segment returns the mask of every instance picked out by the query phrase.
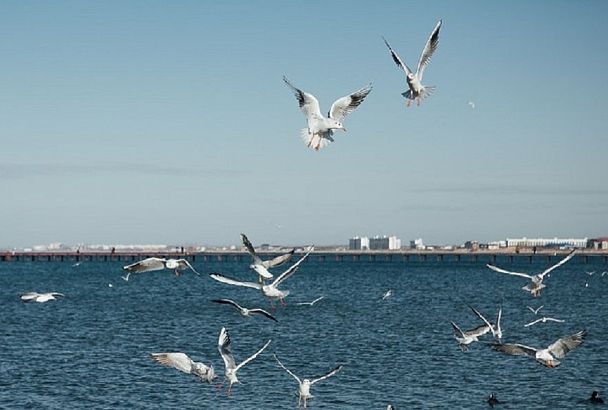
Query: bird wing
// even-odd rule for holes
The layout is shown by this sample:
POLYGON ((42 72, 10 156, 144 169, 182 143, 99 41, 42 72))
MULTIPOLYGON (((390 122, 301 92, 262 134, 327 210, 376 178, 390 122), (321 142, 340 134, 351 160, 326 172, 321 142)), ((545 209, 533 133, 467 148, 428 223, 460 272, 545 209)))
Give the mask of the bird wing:
POLYGON ((540 319, 537 319, 525 325, 524 326, 524 327, 528 327, 533 325, 543 320, 543 318, 538 318, 540 319))
POLYGON ((499 334, 503 333, 502 332, 501 327, 502 307, 500 307, 498 312, 497 314, 496 325, 496 329, 499 334))
POLYGON ((193 271, 195 273, 200 276, 200 274, 186 259, 178 259, 177 262, 183 267, 187 267, 193 271))
POLYGON ((516 272, 508 271, 497 267, 490 264, 487 264, 486 266, 491 269, 498 272, 507 274, 514 275, 530 279, 532 279, 532 276, 528 274, 516 272))
POLYGON ((223 360, 225 365, 226 369, 236 369, 236 364, 230 348, 230 338, 226 330, 223 326, 219 335, 218 344, 218 349, 223 360))
POLYGON ((251 356, 239 364, 235 369, 235 371, 236 371, 247 364, 248 363, 253 360, 261 353, 266 349, 271 342, 271 340, 268 340, 264 346, 251 356))
POLYGON ((190 374, 193 367, 191 358, 187 354, 183 353, 151 353, 150 356, 151 359, 165 366, 174 368, 182 372, 190 374))
POLYGON ((310 384, 312 385, 318 382, 328 378, 334 375, 339 372, 342 368, 344 366, 340 365, 338 366, 328 373, 320 377, 313 379, 310 384))
POLYGON ((301 384, 301 382, 300 378, 283 365, 275 354, 273 354, 273 356, 280 366, 289 374, 294 378, 295 378, 298 383, 301 384))
POLYGON ((40 294, 36 292, 29 292, 20 296, 20 299, 23 301, 30 301, 36 299, 40 294))
POLYGON ((464 338, 465 336, 463 331, 452 321, 450 321, 453 327, 455 332, 460 335, 461 338, 464 338))
POLYGON ((566 322, 564 320, 556 319, 557 318, 546 317, 545 320, 552 321, 560 323, 566 322))
POLYGON ((164 269, 165 265, 166 259, 153 257, 152 258, 148 258, 129 265, 123 267, 123 269, 132 272, 142 272, 160 270, 164 269))
POLYGON ((232 285, 252 288, 260 290, 262 286, 261 284, 250 282, 243 282, 239 281, 229 278, 226 277, 216 273, 213 273, 208 276, 220 282, 232 285))
POLYGON ((519 356, 523 355, 528 356, 535 357, 537 349, 525 345, 519 344, 494 344, 493 349, 507 354, 519 356))
POLYGON ((283 79, 286 84, 291 88, 295 95, 298 101, 299 106, 307 119, 316 118, 323 118, 320 109, 319 103, 317 99, 311 94, 302 91, 291 84, 288 79, 284 75, 283 79))
POLYGON ((547 269, 540 274, 539 275, 541 279, 543 279, 545 275, 562 265, 571 259, 575 254, 576 250, 572 250, 566 257, 561 260, 556 264, 547 269))
POLYGON ((226 304, 231 305, 235 307, 240 310, 243 308, 237 303, 236 302, 229 299, 213 299, 212 302, 222 304, 226 304))
POLYGON ((331 107, 328 115, 329 117, 338 121, 342 121, 345 117, 359 106, 371 91, 372 87, 371 83, 363 88, 362 88, 347 96, 342 97, 338 99, 333 103, 331 107))
POLYGON ((492 325, 481 313, 471 306, 469 304, 469 308, 484 322, 486 326, 490 327, 490 330, 494 330, 493 326, 492 325))
POLYGON ((254 264, 263 264, 262 260, 260 259, 255 251, 254 247, 245 234, 241 233, 241 237, 243 245, 244 245, 248 252, 251 256, 253 260, 254 264))
POLYGON ((587 332, 584 330, 573 335, 561 338, 552 344, 547 348, 550 353, 557 358, 562 358, 569 352, 573 350, 581 344, 582 344, 587 332))
POLYGON ((417 72, 418 80, 422 81, 423 74, 425 69, 438 46, 439 37, 439 33, 442 22, 442 20, 439 20, 428 39, 426 44, 422 52, 418 63, 417 72))
POLYGON ((390 52, 394 62, 396 63, 398 67, 402 69, 405 73, 407 75, 411 74, 412 72, 406 64, 402 61, 398 55, 391 47, 387 41, 384 37, 382 37, 384 41, 390 52))
POLYGON ((293 255, 296 249, 292 249, 292 250, 285 254, 281 255, 269 260, 262 262, 263 266, 268 269, 269 268, 271 268, 279 266, 287 262, 293 255))
POLYGON ((325 298, 323 297, 325 296, 321 296, 317 298, 311 302, 310 301, 311 306, 318 302, 319 301, 325 298))
POLYGON ((50 292, 49 295, 54 296, 58 296, 65 297, 65 295, 61 293, 57 292, 50 292))
POLYGON ((314 249, 314 246, 311 246, 306 254, 303 256, 295 263, 280 275, 272 282, 272 286, 273 286, 277 287, 280 283, 296 272, 299 267, 299 266, 308 256, 314 249))
POLYGON ((267 317, 268 318, 275 321, 276 322, 278 322, 278 320, 268 312, 262 309, 258 308, 254 308, 249 310, 250 313, 257 313, 267 317))
POLYGON ((467 336, 474 336, 478 337, 483 335, 487 333, 491 330, 490 326, 486 324, 483 324, 473 329, 465 331, 464 334, 467 336))

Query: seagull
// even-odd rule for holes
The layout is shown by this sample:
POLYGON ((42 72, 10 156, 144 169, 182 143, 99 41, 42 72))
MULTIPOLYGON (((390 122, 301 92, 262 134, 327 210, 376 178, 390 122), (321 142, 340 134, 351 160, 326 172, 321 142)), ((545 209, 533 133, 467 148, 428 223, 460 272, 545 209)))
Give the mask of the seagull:
POLYGON ((211 302, 222 304, 226 304, 231 305, 238 309, 240 314, 244 317, 251 317, 251 314, 257 313, 262 315, 276 322, 279 322, 276 318, 266 311, 262 309, 256 308, 252 309, 248 309, 240 306, 239 304, 232 300, 228 299, 215 299, 211 302))
POLYGON ((217 377, 212 366, 208 366, 200 362, 194 362, 187 354, 179 352, 174 352, 170 353, 151 353, 149 358, 165 366, 171 367, 188 374, 192 374, 199 377, 201 381, 211 383, 213 379, 217 377))
POLYGON ((547 286, 542 283, 545 276, 546 275, 558 267, 570 260, 575 254, 576 250, 573 250, 564 258, 556 264, 550 267, 541 273, 540 274, 532 275, 524 273, 514 272, 505 270, 489 264, 485 265, 491 269, 498 272, 523 277, 531 280, 531 283, 521 288, 531 293, 533 297, 539 297, 542 289, 547 286))
POLYGON ((544 349, 537 349, 520 344, 496 344, 492 347, 498 351, 512 355, 522 355, 532 357, 537 361, 547 367, 553 368, 559 366, 561 362, 557 359, 563 358, 566 354, 582 344, 587 332, 584 330, 572 335, 561 338, 544 349))
POLYGON ((386 300, 387 298, 391 297, 393 293, 392 289, 388 289, 390 290, 386 291, 382 297, 382 300, 386 300))
POLYGON ((473 101, 469 101, 468 104, 472 109, 475 109, 475 103, 473 101))
POLYGON ((597 272, 594 271, 586 271, 586 273, 590 276, 591 276, 595 273, 597 272))
POLYGON ((245 234, 241 233, 242 242, 245 247, 251 256, 253 261, 250 268, 256 271, 261 278, 266 279, 272 279, 273 275, 267 270, 270 268, 279 266, 285 263, 291 258, 295 251, 295 249, 293 249, 287 253, 266 261, 262 261, 255 251, 253 246, 245 234))
POLYGON ((532 322, 528 323, 529 324, 524 325, 524 327, 528 327, 533 325, 539 322, 545 323, 548 321, 549 321, 557 322, 562 323, 566 321, 562 320, 549 317, 544 317, 537 319, 532 322))
POLYGON ((292 372, 281 363, 277 356, 273 354, 273 356, 280 366, 299 383, 299 394, 298 407, 303 406, 303 408, 307 408, 307 400, 314 398, 310 393, 310 389, 312 385, 318 382, 328 378, 334 375, 340 371, 343 366, 339 365, 328 373, 320 377, 311 380, 309 379, 301 379, 292 372))
POLYGON ((601 273, 601 277, 602 277, 607 274, 608 274, 608 271, 604 271, 601 273))
POLYGON ((462 331, 454 322, 450 321, 454 329, 454 338, 458 341, 460 349, 465 353, 468 349, 468 345, 476 341, 478 341, 478 337, 482 336, 490 331, 490 327, 486 324, 481 325, 473 329, 466 331, 462 331))
POLYGON ((358 107, 372 90, 371 83, 367 86, 346 96, 337 99, 332 105, 328 113, 328 117, 325 117, 321 114, 319 102, 314 95, 307 93, 297 88, 290 83, 284 75, 283 80, 294 93, 298 101, 299 105, 307 120, 308 127, 302 130, 302 137, 308 147, 317 151, 335 140, 332 138, 334 130, 340 129, 346 132, 342 122, 346 116, 358 107))
POLYGON ((262 351, 266 349, 271 342, 269 339, 264 346, 251 356, 243 361, 237 366, 230 348, 230 338, 226 329, 222 327, 218 341, 218 348, 225 365, 225 377, 230 383, 228 391, 230 395, 232 385, 235 383, 240 383, 236 375, 237 371, 242 367, 257 357, 262 351))
POLYGON ((535 309, 529 306, 526 307, 531 311, 536 315, 537 315, 540 310, 545 306, 543 305, 541 305, 541 306, 535 309))
POLYGON ((65 295, 61 293, 53 292, 45 293, 29 292, 20 296, 20 299, 24 302, 32 302, 43 303, 52 300, 56 300, 56 296, 64 297, 65 295))
POLYGON ((296 304, 298 305, 307 305, 312 306, 319 301, 325 298, 323 297, 325 296, 320 296, 322 297, 319 297, 310 302, 300 302, 296 304))
POLYGON ((422 80, 425 69, 438 46, 439 37, 439 33, 442 22, 443 21, 439 20, 432 32, 423 50, 418 63, 417 69, 415 73, 406 65, 392 48, 383 36, 383 39, 390 52, 393 59, 397 66, 405 72, 407 84, 410 89, 401 94, 406 98, 408 108, 414 99, 419 106, 423 99, 432 94, 435 88, 434 86, 426 86, 422 85, 422 80))
POLYGON ((186 259, 170 259, 151 257, 123 267, 123 269, 131 273, 143 272, 161 270, 166 268, 169 269, 174 269, 175 275, 179 276, 181 271, 188 268, 198 275, 200 275, 186 259))
POLYGON ((128 271, 126 276, 121 276, 121 277, 123 280, 128 282, 129 280, 129 278, 131 273, 132 272, 128 271))
POLYGON ((502 308, 499 309, 494 327, 481 313, 471 306, 469 306, 473 311, 489 328, 494 338, 500 343, 502 336, 502 329, 500 323, 502 312, 502 308))
POLYGON ((288 290, 282 291, 277 288, 282 282, 298 270, 299 266, 308 256, 315 247, 311 246, 306 254, 274 280, 274 281, 269 284, 262 284, 250 282, 244 282, 232 279, 216 273, 210 274, 210 277, 220 282, 232 285, 252 288, 260 290, 264 296, 271 300, 271 306, 273 299, 278 299, 281 304, 285 305, 284 298, 288 296, 289 292, 288 290))

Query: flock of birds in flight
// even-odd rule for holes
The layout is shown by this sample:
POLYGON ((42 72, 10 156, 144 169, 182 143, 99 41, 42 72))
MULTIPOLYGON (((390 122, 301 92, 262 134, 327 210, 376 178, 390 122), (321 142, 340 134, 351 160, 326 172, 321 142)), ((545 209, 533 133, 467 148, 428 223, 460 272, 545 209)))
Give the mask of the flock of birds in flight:
MULTIPOLYGON (((308 147, 318 150, 334 142, 333 135, 335 130, 347 131, 343 124, 345 117, 359 106, 372 90, 371 84, 336 100, 332 105, 326 118, 321 112, 319 103, 315 96, 296 87, 284 76, 283 81, 294 93, 307 122, 307 128, 302 130, 302 137, 308 147)), ((516 343, 502 343, 503 331, 501 325, 502 307, 497 314, 496 319, 493 323, 470 305, 471 310, 482 322, 478 327, 464 331, 451 320, 455 338, 462 351, 466 351, 471 344, 487 333, 491 333, 495 340, 492 346, 495 350, 512 355, 530 356, 547 367, 557 367, 564 356, 582 343, 587 333, 585 330, 559 339, 547 347, 539 349, 516 343)), ((208 275, 213 279, 224 284, 254 289, 269 300, 273 309, 275 300, 285 305, 284 299, 289 295, 289 290, 278 289, 280 285, 295 273, 313 250, 312 245, 300 259, 275 278, 270 269, 278 267, 289 261, 294 254, 294 250, 269 260, 262 260, 257 254, 254 247, 245 235, 241 234, 242 243, 252 257, 251 269, 257 273, 257 281, 245 282, 214 273, 208 275)), ((402 93, 408 108, 414 100, 418 105, 434 91, 435 87, 422 84, 425 69, 438 46, 440 28, 443 23, 440 19, 433 29, 421 54, 415 71, 409 68, 383 36, 384 41, 395 64, 404 72, 408 89, 402 93)), ((210 384, 217 376, 212 365, 196 362, 183 352, 150 353, 151 359, 161 364, 198 377, 210 384)), ((224 372, 230 394, 233 384, 238 383, 237 371, 260 355, 270 345, 271 339, 248 358, 237 364, 231 350, 231 340, 227 330, 222 326, 218 340, 218 350, 224 363, 224 372)), ((126 274, 122 278, 127 282, 132 274, 166 269, 173 270, 178 277, 182 271, 189 269, 196 274, 201 274, 185 259, 148 258, 124 267, 126 274)), ((532 275, 525 273, 508 271, 489 264, 488 268, 498 272, 525 278, 530 281, 522 288, 535 297, 539 297, 541 292, 546 286, 543 281, 552 271, 565 263, 574 256, 574 252, 539 274, 532 275)), ((322 376, 310 379, 299 377, 289 369, 273 354, 278 365, 298 382, 298 406, 307 407, 307 401, 313 397, 310 392, 312 385, 335 375, 343 368, 340 364, 322 376)), ((243 318, 258 315, 274 321, 278 321, 272 314, 262 308, 245 308, 232 299, 213 299, 213 303, 234 307, 243 318)), ((29 292, 20 296, 22 301, 43 303, 65 295, 56 292, 44 293, 29 292)), ((529 327, 540 322, 563 322, 563 320, 543 316, 523 326, 529 327)), ((598 393, 594 391, 590 401, 598 403, 603 402, 598 393)), ((324 298, 322 296, 310 302, 301 302, 297 304, 312 306, 324 298)), ((499 404, 493 393, 487 400, 490 405, 499 404)), ((393 295, 393 291, 388 289, 381 299, 385 300, 393 295)), ((527 306, 536 315, 543 307, 534 308, 527 306)), ((394 406, 389 404, 386 410, 395 410, 394 406)), ((474 102, 468 102, 471 107, 475 108, 474 102)))

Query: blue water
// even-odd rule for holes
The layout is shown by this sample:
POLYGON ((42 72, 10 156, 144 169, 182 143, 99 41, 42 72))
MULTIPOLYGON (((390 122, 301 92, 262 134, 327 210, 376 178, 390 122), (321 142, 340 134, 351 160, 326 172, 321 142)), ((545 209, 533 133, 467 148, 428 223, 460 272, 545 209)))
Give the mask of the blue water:
MULTIPOLYGON (((585 263, 577 257, 553 273, 540 299, 533 299, 521 289, 526 280, 493 272, 484 267, 484 262, 308 261, 282 287, 291 291, 286 308, 279 306, 275 312, 279 324, 263 318, 244 319, 229 307, 209 302, 216 297, 234 298, 246 306, 269 306, 254 289, 232 287, 189 273, 176 277, 167 270, 133 275, 128 283, 120 279, 122 262, 85 262, 74 268, 71 262, 0 262, 0 408, 84 408, 285 409, 297 407, 296 382, 276 364, 271 354, 275 352, 285 365, 301 377, 316 377, 343 363, 340 374, 313 386, 310 409, 385 409, 388 402, 400 409, 423 408, 489 408, 485 400, 490 391, 497 393, 502 409, 583 407, 593 389, 608 394, 608 327, 606 323, 608 276, 599 277, 608 267, 600 258, 585 263), (548 369, 529 358, 503 355, 478 342, 465 354, 456 346, 449 319, 467 329, 480 324, 465 305, 467 301, 492 318, 502 302, 505 340, 544 348, 558 338, 587 328, 589 334, 584 344, 564 358, 560 368, 548 369), (152 362, 147 355, 152 352, 183 351, 195 360, 213 364, 223 378, 223 364, 217 349, 217 339, 222 325, 228 329, 237 363, 272 339, 269 349, 238 372, 241 385, 235 385, 231 396, 190 376, 152 362), (20 302, 19 294, 29 291, 66 293, 65 299, 41 304, 20 302), (539 313, 563 319, 567 322, 540 324, 527 328, 522 326, 536 317, 525 307, 542 305, 546 306, 539 313), (309 301, 323 294, 325 298, 313 307, 294 305, 299 301, 309 301), (394 296, 385 301, 379 300, 386 289, 394 289, 394 296), (596 270, 592 277, 585 272, 596 270)), ((196 262, 194 267, 203 272, 218 271, 230 276, 253 280, 245 262, 196 262)), ((529 263, 527 259, 512 263, 500 259, 495 263, 506 268, 540 272, 548 263, 540 258, 529 263)))

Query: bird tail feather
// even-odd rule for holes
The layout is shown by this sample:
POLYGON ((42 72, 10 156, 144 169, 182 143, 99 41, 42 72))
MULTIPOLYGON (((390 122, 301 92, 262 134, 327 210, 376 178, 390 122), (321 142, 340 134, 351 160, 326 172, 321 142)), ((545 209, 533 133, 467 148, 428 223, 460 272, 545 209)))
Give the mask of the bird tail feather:
POLYGON ((333 131, 328 131, 324 133, 319 134, 315 134, 309 133, 308 129, 304 128, 306 129, 302 129, 301 137, 308 147, 317 151, 327 146, 335 140, 332 137, 333 131))

